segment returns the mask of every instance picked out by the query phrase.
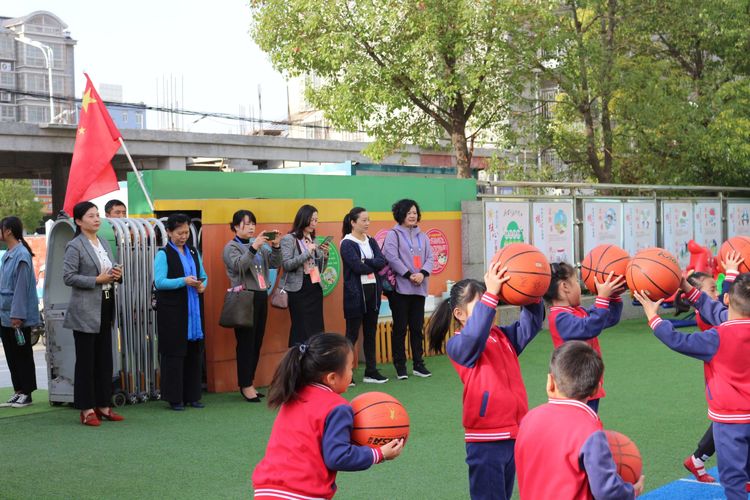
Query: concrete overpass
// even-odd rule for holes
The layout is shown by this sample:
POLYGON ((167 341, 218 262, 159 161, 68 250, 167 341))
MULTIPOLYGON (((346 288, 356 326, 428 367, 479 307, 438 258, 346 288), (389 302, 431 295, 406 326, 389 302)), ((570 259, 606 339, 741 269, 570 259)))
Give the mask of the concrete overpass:
MULTIPOLYGON (((370 163, 374 161, 360 154, 368 143, 322 140, 301 139, 273 136, 255 136, 148 130, 121 130, 126 144, 139 169, 189 170, 193 158, 224 158, 235 171, 263 168, 275 168, 284 161, 320 163, 337 163, 347 161, 370 163)), ((0 124, 0 178, 44 178, 52 180, 53 208, 55 212, 62 207, 73 149, 76 127, 71 125, 33 124, 9 122, 0 124)), ((383 163, 450 167, 453 162, 450 154, 445 152, 426 152, 415 146, 409 146, 382 161, 383 163)), ((124 179, 130 168, 122 149, 112 161, 119 178, 124 179)), ((478 162, 490 157, 496 151, 476 149, 474 154, 478 162)))

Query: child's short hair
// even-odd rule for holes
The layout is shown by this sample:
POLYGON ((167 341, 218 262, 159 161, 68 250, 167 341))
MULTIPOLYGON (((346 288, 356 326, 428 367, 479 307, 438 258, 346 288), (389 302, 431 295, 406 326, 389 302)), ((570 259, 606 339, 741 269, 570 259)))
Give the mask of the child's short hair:
POLYGON ((560 393, 569 398, 581 401, 591 396, 597 388, 602 377, 604 369, 603 361, 597 352, 588 344, 582 341, 567 341, 553 352, 550 363, 550 372, 560 393))
POLYGON ((735 311, 743 317, 750 317, 750 273, 745 273, 739 275, 736 279, 730 286, 728 294, 729 294, 729 304, 735 311))
POLYGON ((544 296, 544 300, 548 303, 552 303, 552 301, 558 298, 559 287, 560 283, 567 280, 576 275, 576 269, 568 263, 563 262, 561 263, 553 263, 550 265, 551 273, 551 281, 548 289, 544 296))

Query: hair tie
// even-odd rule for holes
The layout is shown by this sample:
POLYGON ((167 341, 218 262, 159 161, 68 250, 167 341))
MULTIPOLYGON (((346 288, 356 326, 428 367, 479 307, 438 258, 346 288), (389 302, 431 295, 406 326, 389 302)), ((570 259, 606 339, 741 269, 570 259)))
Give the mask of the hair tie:
POLYGON ((308 345, 304 343, 300 344, 299 343, 298 349, 301 355, 304 355, 308 347, 308 345))

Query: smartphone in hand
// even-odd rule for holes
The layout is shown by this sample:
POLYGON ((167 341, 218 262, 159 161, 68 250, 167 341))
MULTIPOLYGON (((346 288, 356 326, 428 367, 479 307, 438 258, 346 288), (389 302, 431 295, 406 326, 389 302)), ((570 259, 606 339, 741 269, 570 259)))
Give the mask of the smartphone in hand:
POLYGON ((277 231, 264 231, 264 233, 263 234, 268 241, 274 241, 278 236, 279 232, 277 231))
POLYGON ((333 236, 328 236, 317 246, 319 247, 330 244, 330 243, 333 239, 333 236))

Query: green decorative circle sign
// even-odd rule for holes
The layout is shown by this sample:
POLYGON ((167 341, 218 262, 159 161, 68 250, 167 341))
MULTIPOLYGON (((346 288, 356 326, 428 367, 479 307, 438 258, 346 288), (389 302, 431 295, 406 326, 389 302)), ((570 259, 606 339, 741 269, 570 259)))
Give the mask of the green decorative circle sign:
MULTIPOLYGON (((329 255, 327 264, 321 275, 321 284, 324 297, 329 295, 334 289, 339 282, 341 271, 341 259, 335 244, 332 240, 329 245, 329 255)), ((325 237, 317 237, 316 239, 319 245, 324 241, 325 237)))

